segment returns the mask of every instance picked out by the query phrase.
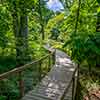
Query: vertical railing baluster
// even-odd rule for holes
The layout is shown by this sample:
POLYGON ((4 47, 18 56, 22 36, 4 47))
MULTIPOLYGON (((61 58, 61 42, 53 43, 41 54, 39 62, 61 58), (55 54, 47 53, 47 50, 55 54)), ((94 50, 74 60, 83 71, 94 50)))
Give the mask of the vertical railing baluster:
POLYGON ((20 97, 21 99, 24 95, 24 82, 22 78, 22 72, 19 72, 18 76, 19 80, 17 81, 19 81, 19 85, 20 97))
POLYGON ((55 58, 56 49, 53 53, 52 57, 53 63, 53 65, 55 65, 56 57, 55 58))
POLYGON ((33 75, 32 81, 33 79, 33 84, 32 82, 33 86, 32 89, 36 84, 36 83, 38 80, 37 71, 38 73, 37 69, 37 65, 36 61, 33 65, 32 63, 32 73, 33 71, 32 75, 33 73, 32 77, 33 75), (35 70, 36 71, 34 71, 34 70, 35 70), (35 72, 35 75, 34 73, 35 72))
POLYGON ((75 100, 75 76, 74 74, 72 81, 72 100, 75 100))
POLYGON ((79 95, 80 91, 79 87, 80 89, 79 84, 79 65, 78 63, 77 70, 77 81, 76 79, 77 82, 76 87, 75 100, 79 100, 79 95))
POLYGON ((42 76, 42 68, 41 70, 42 61, 40 61, 39 64, 38 68, 39 68, 38 72, 39 70, 39 82, 41 80, 42 76))
POLYGON ((48 72, 49 72, 51 68, 50 69, 51 65, 51 53, 48 58, 48 72))

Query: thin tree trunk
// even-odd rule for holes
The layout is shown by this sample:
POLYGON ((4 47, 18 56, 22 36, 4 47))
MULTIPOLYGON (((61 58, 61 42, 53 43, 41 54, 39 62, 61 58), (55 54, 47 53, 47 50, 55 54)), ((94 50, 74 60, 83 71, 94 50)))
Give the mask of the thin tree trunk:
POLYGON ((38 9, 40 17, 40 21, 41 29, 42 40, 44 40, 45 36, 44 35, 44 25, 43 20, 42 9, 41 4, 41 0, 39 0, 39 6, 38 4, 39 9, 38 9))
POLYGON ((22 65, 26 63, 28 59, 28 17, 25 15, 21 15, 20 18, 20 27, 19 34, 17 38, 17 65, 22 65))
POLYGON ((18 51, 19 53, 17 42, 17 38, 19 35, 19 20, 17 10, 16 1, 14 1, 13 4, 12 16, 13 20, 13 31, 15 38, 15 42, 16 56, 16 65, 17 65, 18 53, 19 55, 18 51))
POLYGON ((75 29, 74 33, 76 34, 77 33, 78 25, 79 20, 80 12, 81 0, 79 0, 78 5, 77 13, 76 18, 75 29))
MULTIPOLYGON (((80 98, 80 88, 79 75, 80 64, 80 60, 78 66, 78 72, 77 83, 76 90, 77 90, 75 95, 75 99, 73 100, 79 100, 80 98)), ((74 34, 78 33, 77 32, 79 19, 80 13, 81 1, 82 0, 79 0, 78 3, 77 15, 76 19, 75 28, 74 34)), ((72 50, 72 56, 74 52, 72 50)))
MULTIPOLYGON (((76 14, 77 12, 76 16, 75 29, 73 34, 74 38, 76 34, 78 29, 78 25, 80 13, 81 1, 82 0, 78 0, 78 6, 77 10, 76 14)), ((74 51, 72 49, 72 57, 70 58, 74 58, 73 57, 74 53, 73 55, 74 51)), ((73 37, 72 36, 72 38, 73 38, 73 37)))

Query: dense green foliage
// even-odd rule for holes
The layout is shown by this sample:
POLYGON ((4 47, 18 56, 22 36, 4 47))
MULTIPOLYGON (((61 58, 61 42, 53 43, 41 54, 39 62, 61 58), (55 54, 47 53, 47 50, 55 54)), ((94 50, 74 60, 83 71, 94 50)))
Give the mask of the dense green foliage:
MULTIPOLYGON (((71 56, 72 60, 76 61, 80 66, 85 63, 87 68, 88 66, 90 71, 91 71, 91 67, 100 67, 100 0, 60 0, 64 7, 64 10, 61 12, 54 12, 46 7, 46 1, 44 0, 0 0, 0 73, 6 72, 16 67, 18 67, 27 63, 35 60, 40 58, 48 53, 43 47, 44 44, 48 43, 52 45, 53 47, 58 48, 65 51, 69 56, 71 56)), ((0 83, 0 96, 0 100, 17 100, 15 99, 19 96, 17 87, 18 88, 14 80, 13 80, 8 79, 1 82, 0 83), (1 88, 3 84, 4 88, 1 88), (1 91, 5 91, 4 93, 1 91), (6 93, 8 93, 7 97, 6 93)), ((42 70, 45 73, 47 73, 47 70, 43 67, 42 70)), ((34 84, 36 84, 37 80, 34 80, 34 84)), ((34 74, 35 72, 36 68, 35 70, 34 68, 34 74)))

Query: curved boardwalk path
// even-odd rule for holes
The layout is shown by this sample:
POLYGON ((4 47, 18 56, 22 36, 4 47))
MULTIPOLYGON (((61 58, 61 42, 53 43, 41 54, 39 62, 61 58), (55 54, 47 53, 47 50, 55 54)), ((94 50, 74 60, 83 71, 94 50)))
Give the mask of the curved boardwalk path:
MULTIPOLYGON (((71 83, 74 73, 76 66, 65 53, 59 50, 56 50, 55 54, 55 58, 56 60, 55 64, 51 69, 50 71, 42 80, 36 87, 36 88, 25 95, 21 100, 72 100, 72 87, 73 85, 71 83)), ((48 48, 52 51, 54 49, 48 48)))

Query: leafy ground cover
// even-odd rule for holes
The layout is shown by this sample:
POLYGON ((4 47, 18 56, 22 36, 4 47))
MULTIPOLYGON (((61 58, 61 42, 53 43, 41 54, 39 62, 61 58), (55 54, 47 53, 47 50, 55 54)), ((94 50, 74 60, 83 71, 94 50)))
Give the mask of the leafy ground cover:
POLYGON ((81 100, 100 100, 100 79, 98 75, 94 75, 93 72, 90 76, 90 74, 82 73, 81 72, 80 77, 81 91, 80 90, 81 94, 80 93, 81 100))

